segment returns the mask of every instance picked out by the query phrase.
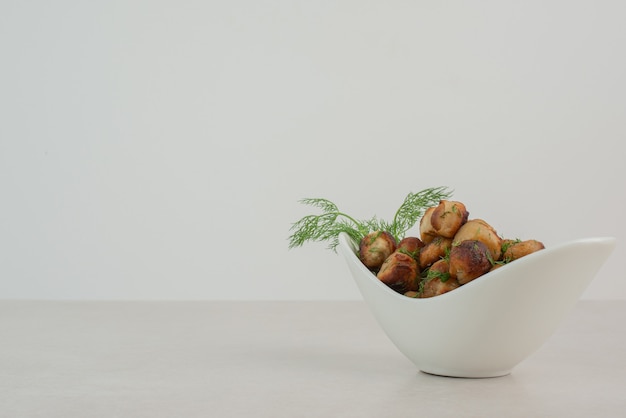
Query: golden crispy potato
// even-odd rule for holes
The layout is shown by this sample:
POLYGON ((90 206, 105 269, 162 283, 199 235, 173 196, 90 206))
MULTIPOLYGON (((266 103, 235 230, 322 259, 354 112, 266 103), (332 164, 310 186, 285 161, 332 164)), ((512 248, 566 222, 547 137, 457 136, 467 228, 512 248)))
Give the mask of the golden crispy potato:
POLYGON ((445 259, 441 259, 436 262, 430 267, 428 275, 432 277, 433 276, 435 276, 440 277, 440 276, 449 274, 449 260, 445 259))
POLYGON ((419 256, 419 265, 421 270, 425 269, 442 258, 446 256, 452 245, 452 239, 448 238, 440 237, 435 237, 433 240, 420 249, 419 256))
POLYGON ((527 240, 523 241, 515 240, 504 240, 502 246, 503 250, 502 259, 504 262, 508 262, 516 260, 527 255, 545 248, 545 246, 540 242, 536 240, 527 240))
POLYGON ((446 293, 459 287, 460 285, 457 279, 450 277, 449 270, 449 262, 444 259, 440 259, 431 266, 427 275, 423 282, 419 296, 421 298, 427 298, 437 296, 446 293))
POLYGON ((418 289, 418 282, 419 270, 417 262, 412 256, 399 251, 395 251, 385 260, 377 274, 378 279, 394 290, 401 293, 418 289))
POLYGON ((397 245, 394 237, 390 233, 383 231, 376 231, 368 234, 361 241, 359 247, 359 257, 363 264, 371 270, 378 270, 386 259, 396 250, 397 245))
POLYGON ((450 251, 449 264, 450 277, 458 279, 459 284, 463 285, 479 277, 489 271, 492 267, 492 263, 490 259, 488 247, 482 242, 478 240, 465 240, 453 245, 450 251))
POLYGON ((456 201, 441 200, 439 204, 432 213, 430 217, 430 222, 435 233, 439 236, 449 238, 453 238, 461 226, 467 222, 469 213, 463 203, 456 201))
POLYGON ((476 240, 481 242, 487 246, 490 256, 493 261, 496 261, 500 259, 502 251, 502 240, 498 235, 495 229, 488 223, 481 219, 473 219, 468 221, 459 228, 453 239, 455 245, 467 240, 476 240))
POLYGON ((431 223, 431 216, 434 211, 436 207, 428 207, 425 211, 421 219, 419 224, 420 234, 421 241, 425 244, 427 244, 433 240, 437 235, 431 223))
POLYGON ((419 238, 415 237, 406 237, 401 240, 397 247, 397 251, 401 251, 406 253, 417 259, 420 249, 425 245, 419 238))

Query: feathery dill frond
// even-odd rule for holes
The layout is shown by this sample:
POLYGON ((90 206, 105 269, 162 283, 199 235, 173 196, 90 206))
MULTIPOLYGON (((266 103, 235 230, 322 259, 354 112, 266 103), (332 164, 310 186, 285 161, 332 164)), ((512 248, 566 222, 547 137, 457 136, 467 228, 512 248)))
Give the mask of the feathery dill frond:
POLYGON ((409 193, 400 207, 395 214, 392 223, 388 222, 375 216, 365 220, 358 220, 340 211, 337 205, 327 199, 319 198, 301 198, 300 203, 320 209, 322 213, 318 215, 308 215, 293 223, 290 229, 292 233, 289 237, 289 249, 299 247, 308 242, 329 242, 328 248, 336 252, 339 234, 345 231, 356 244, 370 232, 379 231, 389 232, 397 241, 401 240, 409 229, 414 226, 423 215, 427 208, 438 204, 440 200, 449 198, 452 193, 446 187, 436 187, 423 190, 416 193, 409 193))

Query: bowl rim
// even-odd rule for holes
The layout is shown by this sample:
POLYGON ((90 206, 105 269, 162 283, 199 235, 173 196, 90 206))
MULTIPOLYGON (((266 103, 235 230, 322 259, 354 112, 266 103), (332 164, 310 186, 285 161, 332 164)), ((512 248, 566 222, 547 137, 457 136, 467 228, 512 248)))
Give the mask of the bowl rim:
POLYGON ((367 275, 369 279, 386 292, 399 300, 412 303, 432 303, 437 300, 442 302, 445 298, 458 297, 460 293, 464 293, 463 290, 478 286, 484 286, 509 270, 513 264, 517 268, 522 266, 526 263, 532 263, 535 258, 550 256, 551 253, 563 251, 572 246, 595 244, 605 244, 615 247, 618 238, 611 236, 604 236, 581 238, 563 242, 547 248, 543 250, 534 252, 516 260, 515 263, 508 263, 497 269, 486 273, 479 277, 449 292, 429 298, 419 298, 406 296, 392 289, 379 280, 374 273, 367 268, 361 261, 357 255, 358 246, 346 232, 339 233, 339 247, 342 253, 348 262, 355 263, 362 272, 367 275))

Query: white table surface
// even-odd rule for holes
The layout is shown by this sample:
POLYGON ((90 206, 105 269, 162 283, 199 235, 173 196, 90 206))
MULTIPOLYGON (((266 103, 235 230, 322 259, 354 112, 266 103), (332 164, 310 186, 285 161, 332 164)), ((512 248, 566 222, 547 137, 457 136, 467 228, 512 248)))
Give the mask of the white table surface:
POLYGON ((0 418, 55 417, 151 417, 471 417, 626 417, 626 301, 581 301, 549 341, 507 376, 487 379, 446 378, 421 373, 390 344, 363 302, 72 302, 0 301, 0 418))

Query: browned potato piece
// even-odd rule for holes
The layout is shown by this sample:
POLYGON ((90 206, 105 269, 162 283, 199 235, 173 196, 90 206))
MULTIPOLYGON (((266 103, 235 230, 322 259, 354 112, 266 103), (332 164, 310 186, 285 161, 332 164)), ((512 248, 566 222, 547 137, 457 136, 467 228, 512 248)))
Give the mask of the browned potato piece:
POLYGON ((467 240, 477 240, 485 244, 489 251, 491 259, 495 261, 500 259, 502 251, 502 240, 498 235, 495 229, 488 223, 481 219, 473 219, 468 221, 458 230, 453 239, 455 245, 467 240))
POLYGON ((394 237, 390 233, 383 231, 376 231, 368 234, 361 240, 359 248, 359 257, 363 264, 371 270, 378 270, 386 259, 396 250, 396 242, 394 237))
POLYGON ((443 237, 450 238, 452 239, 462 225, 467 222, 469 213, 463 203, 456 201, 441 200, 439 204, 432 213, 430 217, 430 222, 436 234, 443 237))
POLYGON ((444 275, 449 273, 449 261, 446 259, 440 259, 431 266, 429 270, 429 276, 439 276, 444 275))
POLYGON ((397 250, 404 252, 416 258, 418 257, 419 250, 425 245, 419 238, 415 237, 406 237, 401 240, 397 247, 397 250))
POLYGON ((545 246, 540 242, 536 240, 515 241, 511 240, 507 240, 503 243, 502 247, 504 251, 502 255, 502 260, 506 262, 513 261, 527 255, 545 248, 545 246))
POLYGON ((449 265, 448 261, 444 259, 441 259, 433 264, 430 269, 427 276, 424 280, 421 292, 419 297, 424 298, 432 297, 446 293, 459 287, 460 285, 458 281, 450 276, 449 271, 449 265))
POLYGON ((425 244, 427 244, 433 240, 437 235, 431 223, 431 216, 434 211, 436 207, 428 207, 425 211, 420 221, 419 228, 420 226, 420 233, 421 241, 425 244))
POLYGON ((460 285, 456 279, 450 278, 444 281, 439 278, 433 278, 426 281, 424 285, 423 289, 419 296, 421 298, 427 298, 437 296, 448 292, 458 288, 460 285))
POLYGON ((451 247, 452 245, 452 239, 448 238, 439 237, 435 237, 432 241, 421 248, 419 255, 419 267, 423 270, 445 256, 451 247))
POLYGON ((483 242, 476 240, 464 240, 458 244, 454 244, 450 250, 449 267, 449 271, 452 278, 456 278, 461 286, 473 280, 489 271, 492 265, 490 259, 488 247, 483 242))
POLYGON ((419 268, 416 260, 411 256, 399 251, 395 251, 383 263, 377 275, 378 279, 394 290, 402 293, 413 290, 417 290, 418 284, 419 268))
POLYGON ((419 292, 417 291, 408 291, 404 293, 405 296, 413 298, 418 298, 419 296, 419 292))

